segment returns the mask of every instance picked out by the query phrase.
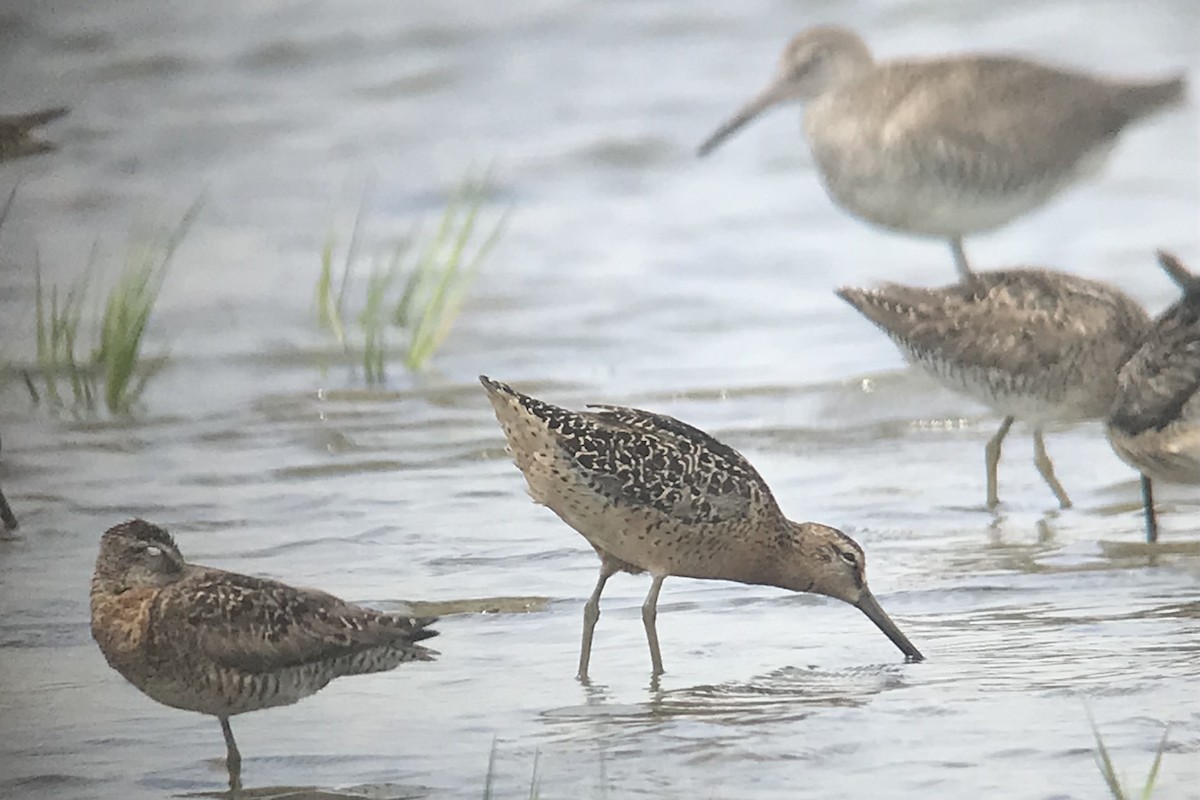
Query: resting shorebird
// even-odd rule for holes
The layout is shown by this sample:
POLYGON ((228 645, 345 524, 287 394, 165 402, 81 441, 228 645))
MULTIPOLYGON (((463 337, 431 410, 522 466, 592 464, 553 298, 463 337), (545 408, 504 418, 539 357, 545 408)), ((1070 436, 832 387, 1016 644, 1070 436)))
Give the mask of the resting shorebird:
POLYGON ((766 483, 742 455, 700 430, 668 416, 624 407, 592 406, 596 411, 574 412, 538 400, 481 376, 514 460, 526 478, 530 494, 585 537, 601 557, 600 577, 586 606, 578 678, 586 682, 594 628, 599 616, 599 598, 607 580, 618 571, 651 573, 652 585, 641 610, 655 677, 663 672, 655 622, 658 596, 666 576, 727 580, 827 595, 858 607, 912 661, 924 658, 881 608, 866 585, 864 552, 850 537, 830 527, 812 522, 797 523, 785 518, 766 483))
POLYGON ((436 653, 416 643, 437 634, 426 626, 433 621, 380 613, 353 605, 323 592, 186 563, 171 536, 161 528, 139 519, 110 528, 102 537, 91 586, 91 631, 110 666, 149 697, 171 707, 217 716, 224 734, 231 790, 239 789, 241 758, 228 721, 232 715, 294 703, 317 692, 337 677, 389 670, 408 660, 432 660, 436 653))
POLYGON ((1152 491, 1152 479, 1170 483, 1200 484, 1200 276, 1192 275, 1175 256, 1160 251, 1158 257, 1162 266, 1183 291, 1183 297, 1159 316, 1151 333, 1119 372, 1117 395, 1107 422, 1108 436, 1115 451, 1121 458, 1141 472, 1147 541, 1157 541, 1157 524, 1152 491))
POLYGON ((1036 269, 1020 269, 970 274, 960 283, 935 289, 890 285, 871 290, 843 288, 837 294, 890 336, 910 363, 917 364, 948 388, 966 394, 1003 415, 1003 423, 985 449, 988 508, 998 505, 997 469, 1002 443, 1016 418, 1032 425, 1036 467, 1064 509, 1071 501, 1055 475, 1043 441, 1044 424, 1105 418, 1117 392, 1117 372, 1151 329, 1149 316, 1137 302, 1110 285, 1063 273, 1036 269))
POLYGON ((962 244, 963 236, 997 228, 1045 203, 1060 191, 1099 170, 1125 126, 1181 101, 1186 87, 1182 77, 1144 83, 1103 78, 1011 57, 973 56, 876 63, 864 42, 851 30, 820 26, 800 33, 787 45, 772 83, 712 134, 698 149, 702 157, 766 109, 791 101, 806 102, 803 127, 826 190, 836 203, 857 217, 895 231, 948 239, 961 277, 970 272, 962 244))

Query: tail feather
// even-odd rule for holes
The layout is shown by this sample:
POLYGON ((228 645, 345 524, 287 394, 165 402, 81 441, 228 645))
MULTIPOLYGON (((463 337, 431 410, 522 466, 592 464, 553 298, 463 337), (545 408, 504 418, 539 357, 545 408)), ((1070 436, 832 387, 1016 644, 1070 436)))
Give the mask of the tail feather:
POLYGON ((1185 97, 1187 85, 1185 77, 1181 74, 1168 80, 1122 85, 1117 96, 1117 102, 1131 119, 1147 116, 1160 110, 1182 103, 1185 97))
POLYGON ((439 631, 426 627, 438 621, 438 617, 411 618, 410 620, 414 628, 410 638, 412 642, 422 641, 439 635, 439 631))
POLYGON ((927 300, 928 291, 919 288, 896 285, 888 285, 885 290, 876 290, 846 287, 837 290, 837 295, 873 323, 887 331, 892 330, 899 319, 913 316, 921 306, 920 300, 927 300), (905 297, 906 293, 911 293, 913 297, 905 297))
POLYGON ((481 383, 485 388, 490 396, 499 396, 516 397, 518 394, 512 387, 506 384, 492 379, 484 375, 478 376, 481 383))

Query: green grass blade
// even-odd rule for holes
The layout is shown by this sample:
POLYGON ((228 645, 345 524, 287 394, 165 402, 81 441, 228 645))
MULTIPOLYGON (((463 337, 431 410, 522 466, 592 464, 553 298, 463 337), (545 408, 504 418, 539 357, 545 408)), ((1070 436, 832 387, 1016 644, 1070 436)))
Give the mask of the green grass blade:
POLYGON ((1148 775, 1141 794, 1142 800, 1149 800, 1156 784, 1162 760, 1168 740, 1169 730, 1169 725, 1164 731, 1163 736, 1159 743, 1155 757, 1150 771, 1148 775))
POLYGON ((108 296, 100 326, 100 339, 95 358, 97 367, 104 377, 104 400, 110 414, 123 414, 128 412, 133 400, 134 377, 138 368, 146 331, 172 259, 203 205, 202 197, 188 209, 178 225, 170 231, 161 252, 156 253, 153 247, 147 247, 137 256, 133 254, 108 296))
POLYGON ((318 325, 330 331, 340 346, 346 347, 345 331, 342 316, 342 309, 338 306, 333 289, 333 260, 336 243, 332 230, 327 237, 321 253, 321 267, 316 289, 316 297, 318 325))
POLYGON ((388 322, 385 305, 389 291, 394 281, 394 273, 391 266, 382 266, 377 263, 368 277, 365 303, 359 321, 364 333, 364 344, 363 363, 366 380, 370 384, 382 383, 385 377, 386 345, 386 329, 388 322))
POLYGON ((1113 763, 1094 720, 1089 710, 1088 717, 1097 746, 1096 763, 1114 800, 1127 800, 1124 790, 1118 777, 1113 763))
POLYGON ((418 276, 424 285, 417 314, 409 315, 412 325, 406 363, 413 371, 420 370, 447 337, 464 302, 468 290, 485 258, 495 244, 503 227, 503 222, 495 227, 471 260, 466 259, 466 249, 475 237, 479 215, 487 196, 485 179, 474 181, 465 178, 448 201, 434 240, 425 251, 418 276))

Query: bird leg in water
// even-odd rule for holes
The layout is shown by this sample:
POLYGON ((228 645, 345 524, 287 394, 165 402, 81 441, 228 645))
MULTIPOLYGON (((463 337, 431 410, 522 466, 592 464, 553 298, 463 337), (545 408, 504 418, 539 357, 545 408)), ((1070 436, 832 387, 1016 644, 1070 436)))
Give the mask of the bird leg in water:
POLYGON ((241 757, 232 733, 228 717, 219 717, 220 722, 227 748, 227 759, 226 764, 228 772, 231 797, 235 796, 241 789, 240 773, 241 769, 241 757))
POLYGON ((652 675, 657 676, 664 673, 656 628, 657 603, 660 591, 666 575, 655 575, 652 584, 642 607, 642 617, 650 650, 652 662, 652 675))
POLYGON ((600 615, 599 600, 604 587, 608 579, 618 571, 617 561, 602 556, 602 561, 599 576, 593 592, 584 607, 584 623, 578 672, 577 679, 586 682, 588 678, 588 668, 595 625, 600 615))
POLYGON ((950 243, 956 267, 962 282, 967 282, 972 276, 972 272, 968 264, 961 237, 954 237, 950 239, 950 243))
POLYGON ((1147 542, 1152 543, 1157 542, 1158 534, 1156 514, 1154 504, 1151 478, 1143 474, 1141 478, 1141 483, 1144 507, 1144 512, 1147 538, 1147 542))
POLYGON ((18 521, 15 515, 3 494, 2 489, 0 489, 0 522, 2 522, 4 530, 9 531, 16 530, 18 526, 18 521))
MULTIPOLYGON (((0 489, 0 522, 2 522, 4 530, 9 531, 18 529, 18 521, 16 517, 3 494, 2 489, 0 489)), ((2 217, 3 213, 0 213, 0 217, 2 217)), ((9 202, 11 203, 11 197, 9 202)))
POLYGON ((1034 441, 1035 463, 1040 473, 1055 495, 1063 509, 1070 508, 1072 504, 1066 492, 1054 474, 1053 466, 1046 452, 1041 428, 1035 428, 1033 437, 1034 441))
POLYGON ((1001 455, 1002 443, 1009 431, 1014 421, 1014 417, 1009 416, 1004 419, 999 429, 985 447, 985 458, 987 489, 987 508, 994 509, 998 504, 998 463, 1001 455))

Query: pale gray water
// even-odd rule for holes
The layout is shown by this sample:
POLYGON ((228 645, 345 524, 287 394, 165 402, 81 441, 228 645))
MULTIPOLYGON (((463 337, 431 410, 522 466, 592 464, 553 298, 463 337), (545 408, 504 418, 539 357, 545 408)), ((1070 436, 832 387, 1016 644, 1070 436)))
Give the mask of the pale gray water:
MULTIPOLYGON (((0 193, 23 184, 0 240, 0 354, 29 356, 34 255, 57 281, 78 276, 98 240, 101 265, 116 266, 128 231, 149 220, 173 220, 202 191, 209 200, 167 283, 150 348, 173 355, 133 423, 75 423, 32 408, 16 383, 0 393, 0 479, 24 525, 0 546, 0 796, 139 799, 222 788, 216 721, 155 705, 108 668, 87 633, 87 584, 101 531, 134 514, 169 525, 193 560, 323 588, 365 603, 531 594, 551 598, 545 612, 444 618, 438 663, 338 682, 303 704, 236 719, 247 786, 382 783, 425 788, 431 797, 479 797, 492 738, 498 738, 498 795, 523 798, 537 751, 544 798, 1100 797, 1088 707, 1126 776, 1138 783, 1167 724, 1171 729, 1157 797, 1200 798, 1200 554, 1194 546, 1152 562, 1113 546, 1142 539, 1136 476, 1112 454, 1097 424, 1050 433, 1047 444, 1076 507, 1061 514, 1033 467, 1028 436, 1010 437, 1001 466, 1001 515, 983 511, 983 445, 999 421, 904 370, 892 345, 831 294, 836 285, 890 279, 935 284, 955 277, 947 247, 877 231, 844 215, 822 194, 791 110, 770 115, 702 163, 691 155, 698 141, 766 79, 789 33, 819 20, 853 24, 882 55, 1010 48, 1114 74, 1155 76, 1186 67, 1196 96, 1198 7, 1192 0, 1080 3, 554 3, 238 2, 136 4, 97 0, 67 4, 7 3, 0 15, 0 114, 65 103, 73 113, 45 133, 64 147, 53 156, 0 165, 0 193), (475 376, 482 371, 569 406, 595 400, 653 407, 702 426, 747 453, 793 516, 839 525, 866 547, 873 590, 929 660, 912 666, 854 609, 768 589, 670 579, 658 621, 668 673, 654 692, 638 609, 649 581, 619 576, 608 587, 587 691, 573 680, 582 605, 595 579, 596 559, 585 541, 527 499, 475 376), (436 213, 447 187, 472 164, 494 163, 501 199, 515 209, 510 230, 431 373, 411 380, 396 365, 388 392, 363 393, 349 370, 319 368, 329 346, 310 321, 318 249, 335 219, 345 235, 365 183, 374 182, 374 240, 436 213)), ((1007 230, 967 242, 976 265, 1044 264, 1118 282, 1157 312, 1174 294, 1151 257, 1158 246, 1200 265, 1200 155, 1196 101, 1127 134, 1102 177, 1007 230)), ((1200 510, 1194 490, 1162 488, 1164 542, 1197 542, 1200 510)))

